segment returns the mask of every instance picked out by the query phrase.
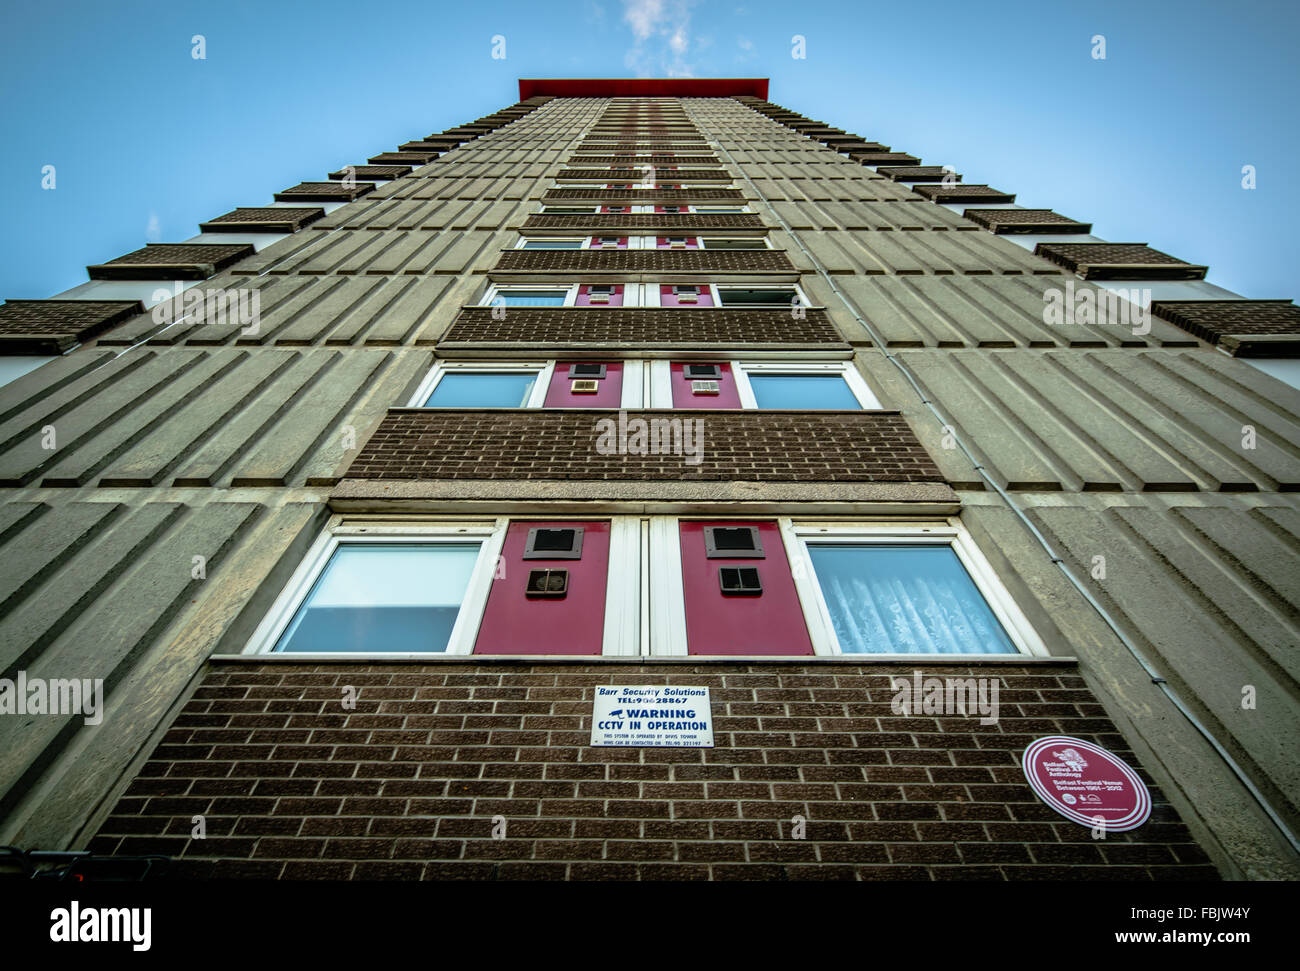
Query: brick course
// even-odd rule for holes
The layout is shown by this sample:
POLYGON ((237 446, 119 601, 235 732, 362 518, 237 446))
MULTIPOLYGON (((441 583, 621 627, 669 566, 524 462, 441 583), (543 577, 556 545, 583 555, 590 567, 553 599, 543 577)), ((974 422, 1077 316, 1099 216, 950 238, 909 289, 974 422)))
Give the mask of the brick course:
POLYGON ((1035 254, 1066 268, 1086 279, 1202 279, 1208 268, 1190 264, 1141 243, 1108 243, 1039 243, 1035 248, 1035 254))
POLYGON ((586 273, 599 272, 672 272, 695 273, 708 272, 733 273, 783 271, 794 272, 793 264, 782 250, 658 250, 515 250, 502 251, 493 269, 504 271, 548 271, 586 273))
POLYGON ((0 354, 61 354, 76 343, 88 340, 116 324, 144 311, 143 303, 136 300, 117 300, 101 301, 52 299, 48 300, 8 300, 0 309, 0 354))
POLYGON ((925 677, 999 677, 1000 722, 985 726, 976 717, 895 715, 890 678, 910 671, 878 664, 544 665, 469 661, 434 665, 214 664, 90 843, 97 853, 162 853, 178 858, 178 876, 363 879, 964 879, 1213 880, 1217 872, 1156 788, 1151 820, 1137 830, 1100 839, 1043 806, 1025 782, 1018 760, 1031 739, 1048 734, 1070 734, 1108 747, 1152 783, 1073 667, 960 665, 924 670, 925 677), (595 684, 709 685, 716 731, 714 749, 593 748, 588 745, 595 684), (190 839, 194 814, 205 817, 207 839, 190 839), (360 691, 355 709, 340 706, 345 685, 360 691), (506 818, 505 839, 492 839, 494 815, 506 818), (794 816, 806 819, 805 839, 791 838, 794 816))
POLYGON ((568 345, 581 343, 679 347, 688 344, 744 345, 845 344, 824 310, 819 308, 807 308, 802 319, 792 319, 789 309, 741 309, 619 308, 506 308, 505 319, 493 319, 491 307, 464 307, 459 313, 438 346, 468 342, 502 344, 521 343, 568 345))
POLYGON ((760 216, 755 213, 713 214, 681 213, 638 213, 634 214, 604 213, 581 214, 535 213, 529 215, 523 226, 530 229, 573 229, 590 230, 592 235, 607 235, 617 229, 653 231, 657 234, 676 235, 691 231, 742 229, 747 230, 766 229, 760 216))
POLYGON ((627 419, 699 418, 703 421, 703 457, 699 465, 686 465, 681 454, 599 454, 596 449, 601 419, 618 419, 620 411, 604 409, 390 409, 345 473, 345 478, 394 480, 505 479, 656 481, 863 482, 944 482, 942 476, 900 413, 883 411, 628 410, 627 419))
POLYGON ((549 189, 543 196, 543 201, 564 200, 577 200, 595 202, 625 202, 639 204, 655 202, 668 203, 687 203, 709 201, 732 201, 743 202, 745 196, 737 189, 695 187, 680 189, 602 189, 556 188, 549 189))
POLYGON ((1260 337, 1291 337, 1295 340, 1262 343, 1246 352, 1250 342, 1232 342, 1232 350, 1240 356, 1261 356, 1269 350, 1279 353, 1294 353, 1300 343, 1300 309, 1290 300, 1240 300, 1223 300, 1152 301, 1151 309, 1156 315, 1211 343, 1221 343, 1225 338, 1236 335, 1260 337))

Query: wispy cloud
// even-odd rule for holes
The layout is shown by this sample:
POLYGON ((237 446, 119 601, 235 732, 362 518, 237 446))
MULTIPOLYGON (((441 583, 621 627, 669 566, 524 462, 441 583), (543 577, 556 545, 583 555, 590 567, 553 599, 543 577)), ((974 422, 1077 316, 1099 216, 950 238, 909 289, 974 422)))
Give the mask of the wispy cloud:
POLYGON ((691 33, 691 9, 699 0, 622 0, 624 21, 632 31, 634 42, 624 56, 624 65, 641 77, 660 75, 671 77, 692 77, 695 72, 688 58, 694 46, 691 33))
POLYGON ((736 62, 743 62, 752 60, 757 56, 754 52, 754 43, 747 37, 741 36, 737 38, 737 46, 739 51, 734 58, 736 62))
POLYGON ((146 240, 150 242, 157 242, 162 239, 162 229, 159 217, 156 212, 150 211, 145 231, 146 240))

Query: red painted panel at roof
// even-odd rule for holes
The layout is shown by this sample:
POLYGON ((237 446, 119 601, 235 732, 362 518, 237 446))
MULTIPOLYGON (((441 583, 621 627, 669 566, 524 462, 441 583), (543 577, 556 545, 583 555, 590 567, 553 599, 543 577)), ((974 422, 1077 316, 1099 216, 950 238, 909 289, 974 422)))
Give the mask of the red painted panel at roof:
POLYGON ((562 97, 716 97, 751 96, 766 100, 768 93, 768 78, 623 78, 601 79, 522 79, 518 80, 520 101, 539 95, 562 97))

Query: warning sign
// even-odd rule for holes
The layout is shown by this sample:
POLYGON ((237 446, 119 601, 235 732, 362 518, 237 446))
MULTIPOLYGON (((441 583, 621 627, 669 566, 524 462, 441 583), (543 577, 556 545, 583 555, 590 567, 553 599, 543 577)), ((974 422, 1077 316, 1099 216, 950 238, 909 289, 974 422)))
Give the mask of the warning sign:
POLYGON ((1026 750, 1023 757, 1023 768, 1032 789, 1056 812, 1082 825, 1098 827, 1105 831, 1120 832, 1135 829, 1146 821, 1151 811, 1151 799, 1147 787, 1131 768, 1104 749, 1091 743, 1069 736, 1050 736, 1035 740, 1026 750))
POLYGON ((597 686, 594 700, 590 745, 596 746, 712 748, 714 744, 709 687, 675 686, 597 686))

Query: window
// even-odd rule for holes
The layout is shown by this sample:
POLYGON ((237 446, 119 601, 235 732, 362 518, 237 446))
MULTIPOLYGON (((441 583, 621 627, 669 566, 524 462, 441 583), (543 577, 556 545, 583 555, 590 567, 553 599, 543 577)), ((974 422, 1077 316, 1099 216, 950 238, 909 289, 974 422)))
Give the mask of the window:
POLYGON ((512 307, 638 306, 641 292, 641 284, 576 284, 535 286, 512 284, 490 285, 479 305, 499 308, 512 307))
POLYGON ((631 513, 598 520, 454 519, 430 522, 399 517, 333 517, 249 641, 248 653, 428 655, 432 654, 681 656, 915 655, 922 656, 1046 655, 1046 649, 957 519, 904 522, 866 520, 823 522, 774 517, 717 521, 631 513))
POLYGON ((824 374, 752 374, 748 378, 756 400, 756 407, 763 409, 859 409, 861 406, 842 375, 824 374))
POLYGON ((512 307, 553 307, 566 305, 570 294, 570 287, 503 287, 493 287, 485 299, 485 305, 512 307))
POLYGON ((747 208, 742 205, 725 206, 709 205, 696 205, 690 208, 693 212, 701 214, 738 214, 748 212, 747 208))
POLYGON ((714 237, 703 237, 698 241, 702 249, 709 250, 764 250, 770 248, 767 240, 762 237, 728 238, 714 237))
POLYGON ((863 654, 969 655, 1047 653, 964 529, 954 523, 943 526, 891 526, 881 525, 791 526, 786 537, 797 542, 795 557, 803 557, 809 568, 795 573, 818 653, 863 654))
POLYGON ((462 615, 478 615, 487 592, 487 578, 500 546, 500 528, 493 521, 432 527, 381 525, 349 526, 336 519, 313 547, 252 637, 248 648, 255 653, 332 654, 404 654, 469 653, 476 621, 462 615))
POLYGON ((551 370, 550 364, 468 364, 444 361, 438 363, 421 384, 408 406, 432 408, 515 408, 540 406, 551 370))
POLYGON ((600 211, 600 207, 594 205, 588 206, 558 206, 546 205, 539 211, 544 214, 592 214, 600 211))
POLYGON ((716 286, 719 307, 770 307, 777 306, 787 309, 800 294, 794 286, 764 287, 716 286))
POLYGON ((531 250, 579 250, 585 247, 585 238, 581 237, 574 238, 526 238, 519 241, 517 248, 531 250))
MULTIPOLYGON (((646 298, 652 301, 657 296, 659 306, 679 306, 686 304, 697 307, 717 307, 791 310, 795 305, 806 308, 813 305, 796 284, 758 286, 699 284, 677 285, 672 284, 646 285, 646 298), (680 298, 683 294, 695 298, 688 301, 680 298)), ((655 237, 658 242, 665 242, 670 237, 655 237)), ((695 237, 684 237, 691 242, 696 242, 695 237)))

